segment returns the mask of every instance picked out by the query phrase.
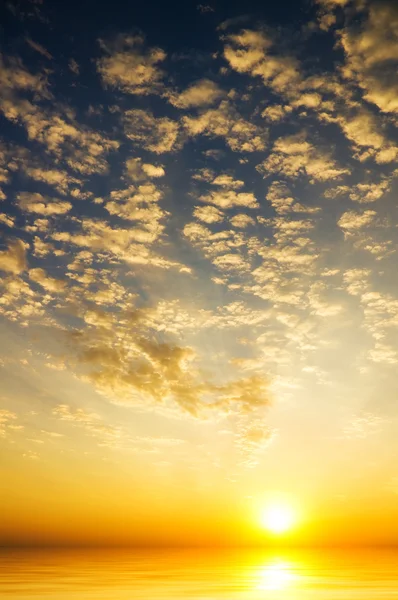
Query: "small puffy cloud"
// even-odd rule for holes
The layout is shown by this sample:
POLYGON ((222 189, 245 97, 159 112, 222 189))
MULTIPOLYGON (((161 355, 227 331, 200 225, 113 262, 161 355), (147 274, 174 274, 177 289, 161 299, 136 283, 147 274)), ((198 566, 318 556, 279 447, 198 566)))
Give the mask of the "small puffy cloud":
POLYGON ((224 56, 231 68, 241 73, 249 73, 252 77, 261 77, 265 85, 270 86, 276 93, 288 93, 296 88, 300 81, 299 66, 295 58, 288 56, 280 56, 273 51, 272 53, 268 52, 273 46, 273 40, 263 32, 246 29, 237 34, 226 36, 226 43, 224 49, 224 56))
POLYGON ((214 12, 215 10, 212 6, 205 4, 198 4, 197 6, 197 10, 202 14, 214 12))
POLYGON ((8 428, 13 429, 13 423, 17 419, 17 415, 14 413, 8 410, 4 409, 0 409, 0 436, 5 436, 7 432, 8 428))
POLYGON ((387 180, 382 180, 378 183, 360 183, 355 186, 351 190, 349 195, 350 199, 356 202, 361 203, 371 203, 376 201, 383 197, 383 196, 389 189, 391 184, 389 180, 385 179, 387 180))
POLYGON ((332 179, 340 178, 343 174, 348 174, 350 170, 342 168, 330 157, 326 151, 321 151, 307 141, 304 132, 290 136, 280 138, 274 143, 273 150, 266 160, 257 167, 257 170, 265 176, 279 173, 291 178, 294 178, 301 175, 305 175, 313 181, 326 181, 332 179))
POLYGON ((63 291, 66 287, 65 281, 51 277, 41 268, 34 268, 29 270, 29 278, 33 281, 38 284, 44 289, 48 292, 53 293, 58 293, 63 291))
POLYGON ((79 65, 75 59, 73 58, 71 58, 68 63, 68 67, 72 73, 73 72, 76 76, 77 75, 80 73, 80 69, 79 65))
POLYGON ((230 222, 234 227, 243 229, 251 225, 255 225, 255 222, 253 218, 248 215, 244 214, 238 214, 236 215, 230 219, 230 222))
POLYGON ((178 140, 179 132, 179 127, 178 123, 166 117, 161 117, 157 118, 148 110, 132 109, 127 111, 123 114, 124 132, 128 138, 144 148, 157 154, 160 154, 173 151, 180 145, 178 140))
POLYGON ((35 75, 27 71, 19 60, 9 59, 5 63, 0 56, 0 111, 4 117, 13 123, 22 125, 25 129, 29 140, 35 140, 44 146, 46 151, 63 160, 73 169, 81 173, 106 173, 108 165, 104 157, 109 151, 119 148, 119 142, 107 138, 99 132, 77 122, 74 111, 63 104, 58 104, 53 101, 50 106, 45 107, 40 104, 41 100, 52 99, 46 78, 42 75, 35 75))
POLYGON ((24 243, 18 239, 13 239, 8 242, 8 249, 0 251, 0 270, 15 274, 19 274, 27 268, 26 251, 24 243))
POLYGON ((221 222, 224 218, 224 214, 219 210, 213 206, 199 206, 194 209, 193 213, 196 218, 203 222, 209 224, 221 222))
POLYGON ((212 184, 215 185, 226 188, 233 189, 238 189, 242 187, 243 187, 244 183, 243 181, 234 179, 232 176, 225 174, 220 174, 213 179, 212 184))
POLYGON ((270 122, 279 122, 283 120, 292 112, 292 108, 288 105, 281 105, 275 104, 268 107, 262 111, 261 116, 270 122))
POLYGON ((353 269, 349 269, 344 272, 343 279, 344 283, 349 294, 355 296, 361 295, 368 291, 369 291, 369 282, 370 270, 361 268, 355 268, 353 269))
POLYGON ((123 436, 122 430, 107 423, 96 413, 88 412, 81 408, 73 408, 66 404, 59 404, 53 410, 53 415, 59 419, 81 428, 89 435, 99 440, 99 445, 117 447, 123 436))
POLYGON ((136 222, 136 226, 132 232, 133 238, 137 241, 143 243, 152 243, 161 234, 163 227, 160 221, 168 214, 159 207, 158 203, 162 196, 162 192, 152 183, 143 183, 143 184, 123 190, 110 192, 110 201, 105 204, 105 209, 112 215, 116 215, 123 219, 136 222))
POLYGON ((163 167, 162 166, 158 166, 148 163, 143 163, 142 168, 145 174, 150 178, 157 178, 162 177, 165 175, 165 171, 163 167))
POLYGON ((313 92, 311 93, 305 93, 301 95, 295 100, 292 102, 292 106, 296 108, 300 108, 302 107, 312 109, 316 109, 320 107, 322 103, 322 97, 319 93, 313 92))
POLYGON ((235 437, 236 444, 238 449, 243 456, 242 465, 249 468, 255 467, 259 462, 259 457, 272 442, 275 436, 275 432, 264 423, 264 420, 257 419, 253 422, 249 421, 249 423, 240 423, 239 430, 235 437))
POLYGON ((259 408, 269 406, 270 402, 269 379, 263 376, 257 375, 251 375, 251 376, 235 380, 217 387, 221 395, 220 404, 231 404, 236 403, 240 405, 243 413, 249 413, 259 408))
POLYGON ((318 20, 320 29, 326 31, 330 29, 336 22, 335 10, 338 8, 343 8, 350 3, 351 0, 315 0, 315 3, 319 5, 318 20))
POLYGON ((167 94, 168 99, 170 103, 178 108, 184 109, 208 106, 213 104, 222 97, 224 93, 215 82, 208 79, 201 79, 190 86, 185 90, 179 94, 175 94, 171 93, 167 94))
POLYGON ((376 342, 375 347, 368 352, 368 359, 373 362, 378 363, 384 363, 388 365, 394 365, 398 363, 398 353, 395 347, 380 342, 376 342))
POLYGON ((219 270, 229 272, 234 272, 247 271, 250 269, 250 265, 240 254, 230 253, 222 254, 213 259, 213 263, 219 270))
POLYGON ((197 116, 193 117, 184 116, 182 120, 182 123, 188 134, 193 137, 199 135, 203 135, 211 137, 223 137, 228 145, 233 151, 246 152, 262 151, 265 147, 267 139, 267 132, 242 118, 230 102, 223 100, 217 108, 204 111, 197 116))
POLYGON ((165 52, 159 48, 146 49, 143 36, 120 35, 112 42, 100 41, 101 47, 108 54, 97 61, 97 69, 105 85, 119 89, 127 93, 139 95, 143 95, 159 91, 163 73, 159 66, 166 58, 165 52))
POLYGON ((25 39, 28 45, 37 52, 41 54, 43 56, 50 60, 54 57, 49 53, 45 47, 38 43, 32 40, 31 38, 27 37, 25 39))
POLYGON ((377 212, 370 210, 366 210, 361 213, 351 210, 349 210, 342 214, 342 215, 338 221, 338 224, 342 230, 346 233, 352 233, 358 230, 366 227, 373 223, 375 219, 377 212))
POLYGON ((398 113, 398 84, 396 76, 398 61, 398 7, 395 2, 382 1, 380 2, 370 2, 366 11, 366 15, 362 21, 356 21, 344 28, 339 32, 341 44, 346 54, 346 64, 343 72, 347 78, 355 80, 364 91, 364 96, 366 100, 376 105, 383 113, 398 113))
POLYGON ((15 224, 15 218, 10 216, 3 213, 0 213, 0 223, 2 223, 8 227, 12 228, 15 224))
POLYGON ((337 123, 341 128, 347 139, 351 141, 356 152, 356 157, 361 161, 374 157, 377 163, 382 164, 394 161, 398 155, 398 147, 393 144, 386 136, 381 127, 380 122, 376 116, 369 111, 362 109, 350 115, 340 113, 337 117, 328 119, 328 121, 337 123))
POLYGON ((54 169, 46 169, 39 167, 33 167, 27 166, 24 169, 24 173, 29 177, 33 179, 44 183, 55 188, 60 194, 66 194, 69 188, 72 186, 80 184, 80 180, 70 174, 66 171, 54 169))
POLYGON ((202 202, 214 205, 221 209, 227 209, 235 207, 245 207, 255 209, 260 207, 253 193, 238 193, 233 190, 223 190, 221 191, 213 191, 205 195, 200 196, 199 198, 202 202))
POLYGON ((148 178, 156 178, 161 177, 165 175, 165 171, 162 166, 158 166, 148 163, 143 163, 141 158, 131 158, 126 161, 125 165, 128 178, 133 181, 142 181, 148 178))
MULTIPOLYGON (((162 217, 164 213, 158 213, 155 206, 151 215, 147 212, 141 213, 140 218, 141 222, 139 227, 131 227, 127 228, 114 226, 103 220, 97 220, 86 218, 81 221, 76 231, 61 231, 52 233, 52 239, 64 245, 65 249, 69 252, 70 244, 89 249, 94 252, 104 252, 120 261, 135 265, 151 265, 162 269, 177 268, 181 269, 186 268, 181 263, 173 261, 151 251, 149 245, 157 239, 162 230, 157 221, 158 216, 162 217), (155 213, 156 219, 153 218, 155 213)), ((115 202, 110 210, 118 211, 117 203, 115 202)))
POLYGON ((344 436, 349 439, 364 439, 377 434, 381 433, 382 430, 385 423, 385 419, 372 413, 367 412, 359 415, 355 415, 343 428, 344 436))
POLYGON ((71 210, 72 206, 71 202, 50 198, 39 193, 21 192, 17 196, 17 202, 20 209, 27 212, 48 216, 65 214, 71 210))
POLYGON ((0 105, 3 104, 3 111, 6 107, 11 109, 8 104, 13 100, 10 94, 18 92, 33 92, 40 97, 50 97, 48 90, 48 82, 44 74, 32 74, 27 70, 20 59, 12 57, 4 57, 0 54, 0 105))
POLYGON ((291 196, 291 192, 283 182, 275 181, 269 187, 266 197, 277 213, 277 214, 282 215, 294 212, 297 213, 314 213, 319 212, 320 209, 316 207, 307 207, 298 202, 291 196))

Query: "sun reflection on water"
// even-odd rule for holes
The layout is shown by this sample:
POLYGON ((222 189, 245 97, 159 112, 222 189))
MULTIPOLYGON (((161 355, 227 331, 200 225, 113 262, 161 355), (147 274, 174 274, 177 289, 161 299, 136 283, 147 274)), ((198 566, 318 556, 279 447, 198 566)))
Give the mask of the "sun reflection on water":
POLYGON ((294 573, 291 564, 283 560, 276 559, 260 569, 257 577, 258 579, 258 583, 256 587, 258 590, 275 591, 284 591, 294 585, 295 580, 297 577, 294 573))

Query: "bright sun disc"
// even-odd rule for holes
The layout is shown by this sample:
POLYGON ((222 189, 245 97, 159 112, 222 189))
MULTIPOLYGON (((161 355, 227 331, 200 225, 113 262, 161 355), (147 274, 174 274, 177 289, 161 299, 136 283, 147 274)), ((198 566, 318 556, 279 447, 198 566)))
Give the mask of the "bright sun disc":
POLYGON ((271 532, 277 534, 281 534, 290 530, 293 526, 295 520, 293 510, 288 506, 280 504, 274 504, 276 505, 271 505, 265 510, 262 521, 264 526, 271 532))

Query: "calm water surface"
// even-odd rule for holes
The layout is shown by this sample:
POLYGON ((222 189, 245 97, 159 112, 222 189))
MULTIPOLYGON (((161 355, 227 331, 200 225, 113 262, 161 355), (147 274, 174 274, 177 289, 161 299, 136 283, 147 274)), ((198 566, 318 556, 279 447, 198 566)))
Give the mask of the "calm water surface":
POLYGON ((122 600, 133 599, 160 600, 169 599, 222 600, 256 600, 260 599, 287 600, 375 600, 383 598, 398 598, 398 551, 354 551, 344 552, 320 550, 316 552, 216 551, 91 551, 0 551, 0 598, 18 600, 36 599, 67 600, 122 600))

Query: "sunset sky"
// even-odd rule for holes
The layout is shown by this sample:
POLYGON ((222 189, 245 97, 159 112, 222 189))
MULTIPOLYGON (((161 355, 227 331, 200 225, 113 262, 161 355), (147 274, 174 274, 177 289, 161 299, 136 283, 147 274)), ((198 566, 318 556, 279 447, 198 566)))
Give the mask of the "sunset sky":
POLYGON ((21 1, 1 4, 0 30, 0 545, 73 544, 150 545, 299 544, 398 544, 398 254, 398 4, 393 0, 332 0, 171 2, 21 1), (264 526, 264 512, 269 505, 287 505, 294 513, 294 528, 277 539, 264 526))

